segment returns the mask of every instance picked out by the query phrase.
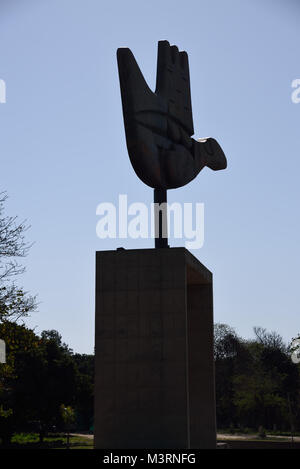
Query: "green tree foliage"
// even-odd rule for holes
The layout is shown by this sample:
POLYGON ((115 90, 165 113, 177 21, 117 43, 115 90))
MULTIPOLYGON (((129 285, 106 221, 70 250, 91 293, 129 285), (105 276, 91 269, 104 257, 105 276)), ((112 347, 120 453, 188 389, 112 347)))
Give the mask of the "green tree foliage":
POLYGON ((233 328, 225 324, 219 323, 214 324, 214 356, 215 360, 218 360, 233 357, 236 355, 239 344, 239 340, 233 328))
POLYGON ((73 359, 77 367, 78 372, 75 404, 77 419, 78 428, 87 430, 93 427, 94 392, 94 355, 78 354, 74 354, 73 359))
POLYGON ((252 342, 239 339, 229 326, 223 325, 215 325, 217 353, 215 353, 216 377, 217 415, 219 427, 239 426, 253 428, 263 427, 269 429, 275 428, 286 430, 290 429, 291 416, 295 422, 299 413, 299 367, 293 363, 286 347, 280 335, 261 328, 254 328, 255 338, 252 342))
POLYGON ((27 357, 32 355, 34 356, 39 353, 39 339, 34 332, 23 325, 18 325, 14 323, 6 321, 0 324, 0 337, 3 338, 6 344, 6 364, 1 364, 0 371, 0 400, 2 411, 0 418, 0 437, 6 441, 9 441, 10 437, 13 432, 16 425, 26 418, 27 409, 25 407, 18 409, 18 394, 20 394, 19 384, 22 384, 23 378, 20 368, 20 364, 26 361, 27 357))
MULTIPOLYGON (((56 331, 44 331, 41 335, 40 345, 37 353, 32 356, 29 355, 19 360, 17 368, 22 375, 22 380, 18 380, 16 392, 22 407, 26 401, 26 406, 30 409, 32 421, 38 422, 41 438, 50 427, 59 425, 61 418, 59 409, 62 402, 64 402, 68 405, 73 405, 75 400, 77 373, 76 366, 72 359, 72 351, 64 344, 62 344, 61 337, 56 331)), ((26 420, 29 421, 29 415, 26 420)))
MULTIPOLYGON (((80 428, 88 430, 92 412, 92 380, 81 372, 78 366, 79 358, 74 359, 73 351, 63 343, 60 334, 56 331, 43 331, 40 337, 23 325, 6 321, 0 325, 0 336, 4 338, 7 345, 7 363, 0 367, 0 402, 2 406, 2 413, 0 413, 0 438, 4 436, 7 441, 14 431, 23 431, 32 430, 39 431, 41 441, 48 430, 54 427, 62 428, 63 421, 60 409, 62 402, 67 407, 71 407, 80 412, 88 414, 81 417, 83 421, 87 421, 86 426, 80 428), (9 415, 4 414, 9 411, 9 415)), ((83 369, 87 369, 87 365, 82 365, 83 369)), ((88 362, 87 357, 83 361, 88 362)))
POLYGON ((71 427, 75 422, 75 413, 74 409, 70 406, 66 406, 65 404, 61 404, 60 408, 60 412, 67 432, 67 448, 71 447, 70 446, 70 431, 71 427))
MULTIPOLYGON (((7 444, 13 432, 39 430, 41 442, 46 432, 54 428, 64 429, 65 416, 62 412, 62 407, 69 409, 75 419, 74 425, 77 430, 89 430, 93 424, 94 356, 76 354, 63 342, 60 334, 56 330, 43 331, 40 336, 23 325, 13 322, 5 321, 0 324, 0 335, 5 340, 7 347, 7 363, 0 366, 0 438, 7 444)), ((232 328, 224 324, 215 324, 215 356, 217 419, 219 428, 240 427, 272 429, 275 425, 278 430, 290 430, 292 424, 299 430, 300 413, 299 378, 300 366, 292 362, 290 352, 279 335, 260 328, 255 328, 255 340, 242 340, 232 328)))

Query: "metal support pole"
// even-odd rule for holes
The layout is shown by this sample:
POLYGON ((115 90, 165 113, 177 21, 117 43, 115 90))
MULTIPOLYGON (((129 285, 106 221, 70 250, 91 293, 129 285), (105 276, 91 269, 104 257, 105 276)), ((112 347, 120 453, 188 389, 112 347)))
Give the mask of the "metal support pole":
POLYGON ((167 193, 166 189, 154 189, 154 204, 155 232, 155 248, 165 248, 169 247, 168 245, 167 228, 167 206, 163 207, 159 205, 167 202, 167 193), (158 222, 158 227, 156 226, 158 222))

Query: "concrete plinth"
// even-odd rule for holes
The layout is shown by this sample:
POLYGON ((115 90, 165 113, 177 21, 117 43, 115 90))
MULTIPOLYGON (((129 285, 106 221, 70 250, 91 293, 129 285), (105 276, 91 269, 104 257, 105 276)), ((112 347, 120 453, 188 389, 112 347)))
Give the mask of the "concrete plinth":
POLYGON ((154 249, 103 251, 96 253, 96 311, 95 342, 96 364, 95 401, 95 448, 216 448, 214 371, 213 356, 213 325, 212 274, 185 248, 164 249, 154 249))

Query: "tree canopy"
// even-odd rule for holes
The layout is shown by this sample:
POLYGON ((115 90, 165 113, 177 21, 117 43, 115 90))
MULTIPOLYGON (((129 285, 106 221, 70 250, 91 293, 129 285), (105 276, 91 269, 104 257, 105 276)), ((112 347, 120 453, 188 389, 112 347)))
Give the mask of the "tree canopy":
POLYGON ((216 380, 217 415, 218 424, 219 428, 229 428, 230 426, 254 428, 261 426, 268 429, 279 428, 283 430, 291 429, 291 421, 295 427, 300 414, 300 382, 299 365, 293 363, 287 346, 280 335, 259 327, 254 328, 255 340, 245 340, 238 337, 232 328, 223 324, 217 324, 215 328, 215 358, 216 380))

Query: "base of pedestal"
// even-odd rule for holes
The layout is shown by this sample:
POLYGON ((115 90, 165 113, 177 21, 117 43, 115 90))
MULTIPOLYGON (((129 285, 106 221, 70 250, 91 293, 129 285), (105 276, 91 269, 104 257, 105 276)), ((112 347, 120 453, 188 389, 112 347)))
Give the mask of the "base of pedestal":
POLYGON ((95 448, 216 448, 216 438, 213 345, 213 323, 212 274, 190 252, 183 248, 101 251, 96 253, 96 304, 95 349, 96 358, 95 369, 95 448))

